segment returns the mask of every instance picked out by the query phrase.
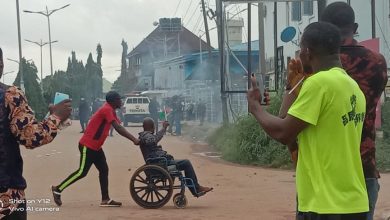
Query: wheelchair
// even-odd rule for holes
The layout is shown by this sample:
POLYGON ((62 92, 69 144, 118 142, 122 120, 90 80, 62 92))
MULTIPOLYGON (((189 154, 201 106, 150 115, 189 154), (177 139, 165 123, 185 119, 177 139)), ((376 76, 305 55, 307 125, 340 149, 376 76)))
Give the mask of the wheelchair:
POLYGON ((146 164, 135 171, 130 180, 130 193, 133 200, 140 206, 147 209, 155 209, 163 207, 171 199, 174 189, 178 189, 181 191, 173 196, 173 203, 176 208, 185 208, 188 203, 185 193, 185 189, 186 187, 194 189, 196 193, 195 197, 201 196, 205 193, 196 192, 196 188, 192 179, 184 177, 182 171, 178 170, 175 164, 173 164, 164 157, 159 157, 155 158, 150 158, 146 160, 146 164), (178 184, 174 185, 177 178, 178 184))

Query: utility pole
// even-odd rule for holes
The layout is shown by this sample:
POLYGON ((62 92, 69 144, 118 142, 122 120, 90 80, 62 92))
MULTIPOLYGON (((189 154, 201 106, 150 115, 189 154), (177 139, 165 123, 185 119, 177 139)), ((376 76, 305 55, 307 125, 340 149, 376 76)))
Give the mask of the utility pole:
POLYGON ((265 45, 264 40, 265 42, 264 29, 265 29, 264 24, 264 7, 263 3, 259 2, 258 5, 258 15, 259 29, 258 27, 259 35, 259 73, 265 75, 266 71, 265 64, 265 45))
POLYGON ((275 88, 277 92, 279 88, 279 75, 277 67, 278 65, 277 53, 278 41, 277 23, 278 19, 277 18, 277 2, 274 2, 274 65, 275 83, 275 88))
POLYGON ((22 55, 21 38, 20 22, 19 7, 19 0, 16 0, 17 18, 18 35, 19 51, 19 63, 20 81, 20 87, 22 91, 25 91, 23 76, 23 68, 22 55))
POLYGON ((225 78, 224 59, 225 55, 224 54, 224 31, 223 26, 224 28, 223 19, 224 14, 223 9, 222 0, 216 0, 216 9, 217 19, 218 39, 218 45, 220 57, 220 71, 221 91, 222 112, 224 126, 225 124, 226 126, 229 122, 228 113, 227 103, 227 99, 225 89, 225 78))
MULTIPOLYGON (((206 12, 205 1, 203 0, 201 0, 202 4, 202 8, 204 23, 205 28, 206 38, 208 49, 208 58, 211 59, 211 48, 209 32, 208 25, 207 17, 206 12)), ((214 74, 213 73, 212 79, 213 77, 213 82, 216 78, 214 74)))
POLYGON ((371 15, 372 31, 372 38, 376 38, 376 24, 375 19, 376 19, 375 0, 371 0, 371 15))
MULTIPOLYGON (((248 70, 247 77, 248 77, 247 88, 250 89, 251 85, 251 76, 252 72, 251 61, 251 25, 251 3, 249 3, 247 4, 248 28, 248 45, 247 58, 248 56, 247 65, 247 72, 248 70)), ((249 104, 248 106, 248 113, 249 111, 249 104)))

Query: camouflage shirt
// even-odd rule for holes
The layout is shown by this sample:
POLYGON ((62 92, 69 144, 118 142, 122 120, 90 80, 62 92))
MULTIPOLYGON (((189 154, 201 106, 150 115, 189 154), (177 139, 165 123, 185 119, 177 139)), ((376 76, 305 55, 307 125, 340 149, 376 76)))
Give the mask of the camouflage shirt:
POLYGON ((345 39, 341 48, 341 54, 340 56, 342 64, 347 73, 356 81, 366 97, 366 115, 363 126, 361 145, 360 148, 365 178, 379 178, 379 173, 376 168, 375 151, 375 138, 376 134, 375 129, 376 107, 387 83, 387 67, 386 62, 383 56, 368 49, 362 46, 358 45, 357 41, 351 38, 352 39, 345 39))

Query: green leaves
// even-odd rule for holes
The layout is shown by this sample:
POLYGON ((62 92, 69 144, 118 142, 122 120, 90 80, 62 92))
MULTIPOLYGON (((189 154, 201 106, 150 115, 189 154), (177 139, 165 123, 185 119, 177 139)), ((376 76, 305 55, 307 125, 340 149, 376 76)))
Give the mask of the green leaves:
MULTIPOLYGON (((22 61, 23 69, 23 79, 25 88, 25 92, 27 99, 37 118, 42 119, 46 113, 48 108, 44 101, 40 85, 38 81, 39 79, 37 75, 37 68, 34 63, 35 62, 30 62, 26 61, 23 57, 22 61)), ((20 71, 19 71, 16 78, 13 84, 19 87, 20 87, 20 71)))
MULTIPOLYGON (((103 88, 102 77, 103 73, 100 63, 95 63, 92 57, 92 54, 90 53, 85 66, 82 61, 77 60, 76 56, 76 52, 72 51, 71 55, 68 59, 67 71, 56 71, 53 76, 47 76, 43 81, 44 92, 44 96, 46 103, 52 103, 55 92, 60 92, 68 94, 74 100, 73 105, 77 107, 79 99, 82 97, 91 102, 96 98, 101 98, 103 95, 103 88)), ((98 56, 97 58, 99 62, 101 62, 102 54, 102 49, 100 43, 97 47, 98 56)))
MULTIPOLYGON (((246 115, 240 117, 236 122, 227 126, 218 129, 209 137, 208 141, 222 152, 223 158, 230 161, 242 164, 253 164, 271 167, 282 167, 291 166, 291 162, 289 152, 287 148, 269 137, 259 125, 252 115, 246 115)), ((271 106, 269 106, 268 111, 273 114, 277 114, 281 104, 281 93, 274 95, 271 99, 271 106)))

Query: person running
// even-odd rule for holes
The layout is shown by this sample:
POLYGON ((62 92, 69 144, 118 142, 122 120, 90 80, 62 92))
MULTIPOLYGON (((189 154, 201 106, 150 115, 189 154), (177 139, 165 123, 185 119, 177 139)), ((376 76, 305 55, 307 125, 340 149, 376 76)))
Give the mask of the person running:
POLYGON ((374 52, 358 44, 354 37, 358 29, 358 25, 355 21, 355 15, 351 6, 344 2, 335 2, 326 7, 321 17, 322 21, 331 23, 335 25, 340 29, 342 36, 341 55, 340 53, 341 62, 346 71, 358 84, 365 96, 366 100, 366 116, 364 120, 360 149, 369 201, 370 211, 367 220, 372 220, 374 215, 375 206, 378 198, 379 186, 378 178, 380 178, 379 172, 376 167, 375 150, 375 142, 376 132, 375 128, 376 108, 387 83, 387 66, 386 61, 382 55, 374 52))
POLYGON ((106 94, 106 102, 92 117, 82 137, 79 142, 80 160, 80 164, 79 169, 74 172, 58 185, 51 187, 55 203, 59 206, 62 206, 61 196, 61 192, 74 183, 87 175, 90 168, 94 163, 99 172, 99 179, 100 183, 102 200, 99 206, 106 207, 117 207, 122 205, 122 203, 113 200, 109 197, 108 188, 108 167, 102 146, 108 136, 111 125, 121 135, 132 141, 133 143, 137 145, 139 141, 122 126, 120 124, 119 120, 116 115, 115 110, 122 106, 122 101, 120 96, 117 92, 111 91, 106 94))
POLYGON ((300 59, 302 63, 303 69, 311 69, 314 74, 306 78, 296 100, 289 109, 286 117, 282 118, 271 115, 263 109, 260 102, 261 94, 254 77, 252 77, 252 87, 248 92, 247 98, 250 111, 267 134, 276 140, 289 146, 298 140, 299 145, 296 178, 298 201, 297 220, 315 220, 319 219, 334 220, 365 220, 369 209, 367 193, 360 154, 360 142, 365 112, 365 98, 357 83, 348 75, 342 67, 339 57, 340 52, 341 36, 337 27, 331 24, 323 22, 315 22, 306 27, 302 36, 300 46, 300 59))

